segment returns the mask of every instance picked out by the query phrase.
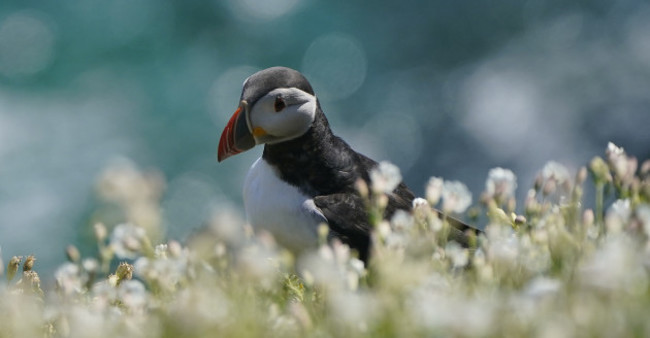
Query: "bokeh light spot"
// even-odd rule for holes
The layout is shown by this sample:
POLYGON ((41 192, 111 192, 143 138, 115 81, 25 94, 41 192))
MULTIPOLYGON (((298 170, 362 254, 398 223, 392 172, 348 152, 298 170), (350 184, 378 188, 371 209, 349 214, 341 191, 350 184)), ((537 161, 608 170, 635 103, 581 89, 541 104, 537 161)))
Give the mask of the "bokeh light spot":
MULTIPOLYGON (((423 138, 421 132, 415 119, 409 115, 403 114, 387 113, 372 119, 363 129, 363 132, 372 135, 377 135, 382 148, 386 153, 388 160, 396 164, 405 172, 409 170, 413 165, 422 151, 423 138)), ((376 160, 382 160, 377 157, 376 160)))
POLYGON ((233 13, 240 19, 250 21, 266 21, 276 19, 292 11, 298 3, 298 0, 232 0, 230 3, 233 13))
POLYGON ((492 155, 502 158, 521 151, 525 144, 525 140, 531 128, 537 124, 538 107, 540 107, 539 96, 535 83, 527 79, 525 75, 512 72, 497 72, 487 69, 478 72, 469 78, 463 91, 466 114, 463 123, 468 132, 479 140, 492 155))
POLYGON ((11 78, 31 76, 45 69, 52 61, 54 52, 55 34, 47 24, 37 17, 27 13, 19 12, 8 16, 5 20, 0 23, 0 73, 5 76, 11 78))
POLYGON ((636 15, 627 23, 626 42, 631 53, 630 54, 646 66, 650 65, 650 9, 641 12, 636 15))
POLYGON ((261 69, 250 66, 243 65, 230 68, 221 74, 214 82, 209 92, 208 101, 208 107, 213 121, 216 126, 224 127, 230 117, 234 112, 238 105, 243 83, 246 78, 261 69))
POLYGON ((358 90, 365 80, 367 68, 367 59, 364 51, 360 44, 353 38, 346 35, 334 33, 317 38, 309 47, 304 56, 302 66, 303 73, 307 76, 320 98, 328 100, 336 100, 346 98, 358 90))

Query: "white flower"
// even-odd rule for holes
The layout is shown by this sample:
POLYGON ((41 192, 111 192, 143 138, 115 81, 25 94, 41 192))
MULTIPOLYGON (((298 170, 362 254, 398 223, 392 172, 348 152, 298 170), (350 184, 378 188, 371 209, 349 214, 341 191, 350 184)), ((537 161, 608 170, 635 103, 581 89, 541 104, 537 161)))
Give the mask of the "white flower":
POLYGON ((452 264, 454 268, 463 268, 468 264, 469 260, 469 251, 466 249, 461 247, 458 243, 454 242, 449 242, 446 247, 445 251, 447 256, 449 257, 452 264))
POLYGON ((300 256, 298 263, 300 273, 309 284, 316 284, 328 290, 339 290, 348 286, 348 281, 341 277, 339 267, 335 264, 332 249, 327 245, 322 245, 318 251, 305 254, 300 256))
POLYGON ((99 262, 94 258, 84 258, 82 262, 82 266, 85 271, 89 273, 93 273, 96 272, 99 267, 99 262))
POLYGON ((389 222, 384 220, 380 222, 377 226, 377 233, 380 238, 385 239, 392 233, 392 230, 389 222))
POLYGON ((542 170, 542 175, 545 180, 552 180, 556 181, 560 185, 565 182, 570 180, 570 175, 568 169, 563 165, 557 162, 553 161, 548 161, 545 165, 542 170))
POLYGON ((265 289, 271 287, 277 263, 280 258, 279 253, 273 242, 271 241, 272 237, 268 236, 263 233, 258 233, 256 240, 240 250, 237 259, 236 267, 239 272, 250 280, 259 282, 265 289))
POLYGON ((571 177, 567 168, 561 164, 553 161, 548 161, 537 178, 536 185, 537 187, 542 189, 543 196, 553 195, 560 199, 560 202, 569 193, 571 185, 571 177))
POLYGON ((447 212, 461 213, 465 211, 471 204, 472 200, 472 196, 467 187, 462 183, 458 181, 445 181, 443 185, 442 195, 443 201, 443 210, 447 212))
POLYGON ((111 304, 115 302, 117 295, 115 287, 106 279, 93 285, 91 290, 95 306, 100 309, 105 309, 111 304))
POLYGON ((111 235, 110 244, 118 258, 134 259, 142 250, 142 244, 146 237, 145 230, 142 228, 129 223, 126 223, 116 226, 111 235))
POLYGON ((539 276, 532 280, 527 285, 524 290, 524 294, 529 297, 537 299, 552 295, 557 293, 560 289, 562 285, 561 281, 547 277, 539 276))
POLYGON ((81 277, 80 272, 79 266, 75 264, 70 262, 66 262, 59 267, 56 271, 54 275, 56 280, 57 286, 62 290, 64 294, 69 295, 76 293, 81 293, 84 282, 81 277))
POLYGON ((372 184, 372 188, 375 193, 392 193, 397 186, 398 186, 402 179, 399 168, 391 163, 383 161, 378 164, 378 166, 372 169, 370 173, 370 176, 372 184))
POLYGON ((490 170, 486 182, 486 191, 488 195, 502 201, 513 196, 516 188, 517 188, 516 176, 511 170, 498 167, 490 170))
POLYGON ((347 268, 347 286, 349 290, 354 291, 358 289, 359 281, 361 277, 365 274, 365 271, 363 262, 355 258, 351 258, 349 262, 347 268))
POLYGON ((496 260, 501 262, 516 263, 517 257, 519 257, 520 251, 520 242, 512 227, 498 224, 490 224, 484 229, 488 239, 487 253, 490 260, 496 260))
POLYGON ((442 178, 436 177, 431 177, 428 182, 426 188, 426 198, 430 205, 435 206, 439 201, 442 195, 443 184, 444 182, 442 178))
POLYGON ((146 257, 139 257, 134 263, 136 275, 149 282, 154 282, 165 288, 167 290, 173 290, 185 276, 187 272, 187 258, 183 257, 173 258, 162 258, 150 259, 146 257))
POLYGON ((426 199, 425 199, 418 197, 412 201, 412 208, 415 209, 424 206, 429 206, 429 204, 426 199))
POLYGON ((344 244, 340 241, 332 241, 331 245, 336 263, 340 266, 342 266, 346 264, 349 260, 351 256, 350 255, 350 249, 348 245, 344 244))
POLYGON ((109 318, 108 311, 104 312, 107 307, 101 307, 97 304, 97 300, 93 300, 92 306, 88 307, 78 303, 72 305, 58 310, 63 313, 57 315, 58 320, 62 314, 67 320, 67 327, 69 331, 65 334, 70 337, 87 337, 92 336, 99 337, 103 333, 107 331, 112 319, 116 319, 115 317, 109 318))
POLYGON ((366 274, 365 266, 364 262, 356 258, 351 258, 348 263, 350 268, 352 272, 356 273, 356 274, 360 277, 366 274))
POLYGON ((607 148, 606 151, 607 154, 616 155, 620 155, 625 154, 624 148, 616 146, 613 142, 608 142, 607 148))
POLYGON ((581 280, 584 284, 600 289, 611 290, 619 290, 627 293, 636 294, 644 293, 647 288, 648 278, 641 260, 642 256, 635 249, 635 243, 627 236, 620 235, 616 236, 609 236, 606 241, 585 264, 580 270, 581 280))
POLYGON ((432 330, 433 334, 443 332, 453 336, 484 336, 495 323, 498 305, 486 297, 462 297, 459 292, 449 292, 454 290, 444 286, 449 283, 443 282, 432 287, 425 285, 414 290, 409 298, 409 304, 407 308, 412 312, 412 317, 416 323, 427 329, 432 330))
POLYGON ((313 252, 302 255, 298 263, 299 270, 301 274, 309 284, 315 283, 330 290, 356 290, 359 284, 359 280, 365 273, 364 263, 358 259, 351 256, 349 245, 341 243, 338 239, 334 239, 329 245, 321 245, 318 250, 313 252))
POLYGON ((409 241, 409 237, 407 234, 399 232, 392 232, 386 236, 384 240, 385 242, 385 246, 395 251, 403 251, 408 245, 409 241))
POLYGON ((239 215, 239 212, 229 206, 224 206, 222 205, 213 209, 211 214, 211 218, 209 222, 210 229, 221 239, 230 244, 238 245, 246 240, 246 235, 243 227, 238 226, 244 222, 239 215))
POLYGON ((117 289, 117 295, 123 305, 132 310, 143 311, 147 304, 147 296, 146 289, 143 283, 139 281, 135 280, 129 280, 121 282, 117 289))
POLYGON ((189 331, 198 329, 203 330, 207 327, 212 327, 217 323, 236 317, 236 313, 230 313, 232 308, 238 304, 232 304, 226 295, 217 287, 207 287, 200 284, 195 287, 182 289, 170 303, 168 307, 170 314, 169 318, 174 326, 184 328, 189 332, 195 333, 200 331, 189 331))
POLYGON ((628 160, 625 152, 623 148, 617 146, 610 141, 607 146, 606 155, 610 166, 616 174, 617 176, 621 177, 625 176, 628 172, 628 160))
POLYGON ((345 290, 339 290, 328 295, 328 302, 332 315, 338 322, 353 326, 360 331, 364 331, 370 320, 374 319, 378 313, 379 305, 372 293, 353 292, 345 290))
POLYGON ((613 203, 607 211, 605 218, 605 223, 607 227, 608 232, 613 233, 617 233, 623 230, 623 229, 630 219, 631 213, 630 199, 618 200, 613 203))
POLYGON ((154 256, 157 258, 167 258, 167 253, 168 245, 166 244, 159 244, 155 246, 154 251, 154 256))
POLYGON ((402 231, 413 227, 414 223, 414 219, 411 213, 403 210, 397 210, 394 214, 391 219, 391 223, 394 229, 398 231, 402 231))

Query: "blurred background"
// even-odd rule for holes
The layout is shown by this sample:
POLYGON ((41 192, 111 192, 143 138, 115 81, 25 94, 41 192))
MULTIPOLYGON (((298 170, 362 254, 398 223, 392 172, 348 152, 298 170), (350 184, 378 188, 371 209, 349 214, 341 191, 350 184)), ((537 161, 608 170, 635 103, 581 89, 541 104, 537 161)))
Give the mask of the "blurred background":
POLYGON ((489 169, 498 166, 512 169, 518 177, 520 200, 546 161, 555 160, 574 170, 602 153, 610 140, 640 159, 650 158, 650 9, 646 1, 608 0, 573 1, 408 1, 194 0, 63 0, 55 1, 3 1, 0 5, 0 244, 5 263, 12 255, 36 254, 38 271, 43 275, 65 260, 64 247, 72 243, 87 251, 97 210, 96 183, 106 167, 117 161, 145 170, 156 170, 166 182, 160 219, 170 237, 181 239, 204 223, 214 211, 227 206, 242 215, 241 190, 246 170, 261 153, 261 146, 218 165, 216 155, 219 135, 237 105, 243 80, 257 70, 280 64, 300 70, 310 79, 334 131, 362 153, 398 164, 406 183, 420 196, 430 175, 466 182, 477 201, 489 169))

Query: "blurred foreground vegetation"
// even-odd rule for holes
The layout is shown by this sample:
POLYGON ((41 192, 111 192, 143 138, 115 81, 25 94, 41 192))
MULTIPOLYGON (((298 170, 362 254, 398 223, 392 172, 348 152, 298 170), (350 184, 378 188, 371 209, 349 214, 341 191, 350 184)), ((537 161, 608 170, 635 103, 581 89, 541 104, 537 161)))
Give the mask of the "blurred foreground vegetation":
MULTIPOLYGON (((2 262, 0 289, 0 337, 66 337, 165 336, 169 337, 242 336, 535 336, 548 337, 579 336, 650 336, 650 273, 650 160, 641 163, 610 143, 605 158, 597 157, 573 175, 559 163, 551 162, 542 169, 522 204, 515 201, 516 178, 510 170, 497 168, 490 171, 480 202, 469 208, 471 197, 462 183, 432 178, 427 185, 426 199, 419 200, 412 213, 397 213, 391 221, 377 220, 373 234, 374 254, 368 268, 343 243, 327 243, 327 227, 320 227, 321 243, 316 249, 297 258, 276 245, 269 234, 254 234, 231 210, 219 210, 205 228, 184 243, 166 238, 161 227, 159 202, 164 182, 158 174, 139 171, 125 163, 106 170, 98 184, 98 193, 107 206, 97 214, 108 215, 108 210, 120 210, 121 222, 95 224, 93 230, 98 254, 84 258, 74 246, 67 247, 68 260, 55 271, 56 287, 42 289, 34 256, 12 257, 2 262), (488 219, 484 234, 472 236, 472 248, 466 249, 446 240, 449 225, 429 207, 437 206, 449 213, 465 212, 473 221, 488 219), (582 207, 584 186, 588 184, 596 185, 595 210, 582 207)), ((373 175, 372 187, 358 186, 373 213, 382 211, 383 195, 400 176, 389 164, 383 164, 373 175)))

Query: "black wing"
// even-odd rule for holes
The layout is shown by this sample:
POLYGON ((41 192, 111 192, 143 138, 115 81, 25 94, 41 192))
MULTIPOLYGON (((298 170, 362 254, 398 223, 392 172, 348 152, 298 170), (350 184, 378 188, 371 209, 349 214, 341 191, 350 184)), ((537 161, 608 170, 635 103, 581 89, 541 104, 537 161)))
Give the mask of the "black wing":
MULTIPOLYGON (((340 193, 323 196, 318 196, 314 197, 314 204, 319 208, 323 215, 327 220, 330 230, 331 236, 339 239, 344 243, 348 245, 359 253, 359 259, 367 263, 370 253, 371 242, 370 239, 371 228, 365 202, 358 194, 340 193)), ((469 247, 469 242, 465 230, 480 231, 452 217, 447 217, 447 220, 451 226, 448 236, 449 240, 455 241, 464 247, 469 247)), ((384 214, 384 218, 389 219, 396 210, 405 208, 398 204, 389 202, 389 207, 384 214)), ((389 200, 393 199, 389 196, 389 200)))
POLYGON ((317 196, 313 199, 315 204, 321 211, 327 220, 332 235, 350 246, 350 248, 357 250, 362 261, 367 262, 370 246, 370 231, 371 227, 369 220, 365 202, 359 195, 350 193, 339 193, 322 196, 317 196))

